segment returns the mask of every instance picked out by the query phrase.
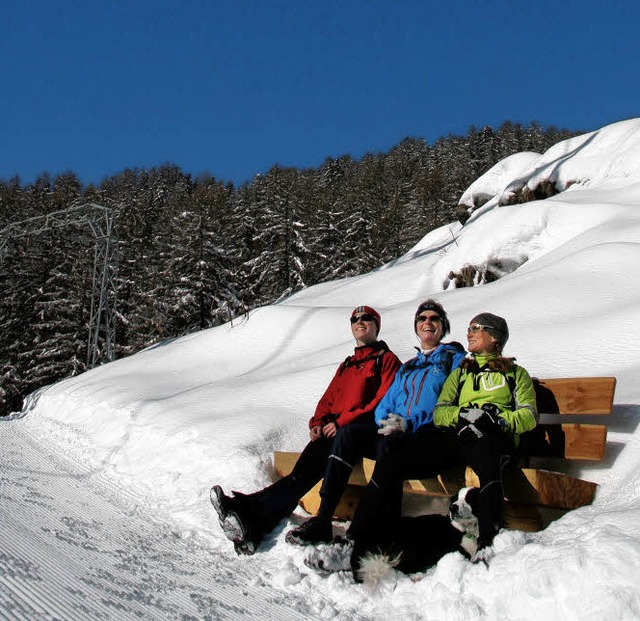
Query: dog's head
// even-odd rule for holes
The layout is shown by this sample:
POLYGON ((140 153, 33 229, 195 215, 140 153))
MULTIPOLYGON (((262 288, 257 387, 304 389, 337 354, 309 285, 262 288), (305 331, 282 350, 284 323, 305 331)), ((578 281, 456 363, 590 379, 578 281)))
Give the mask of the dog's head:
POLYGON ((452 522, 458 524, 462 530, 468 531, 472 529, 477 529, 477 514, 476 510, 478 506, 478 498, 480 490, 474 487, 466 487, 461 489, 450 505, 449 510, 449 517, 452 522))

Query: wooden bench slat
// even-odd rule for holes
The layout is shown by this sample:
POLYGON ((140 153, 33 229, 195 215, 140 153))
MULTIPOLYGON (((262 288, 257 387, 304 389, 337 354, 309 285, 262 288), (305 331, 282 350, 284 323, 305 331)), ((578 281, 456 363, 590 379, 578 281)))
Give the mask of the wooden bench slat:
POLYGON ((296 452, 274 451, 274 467, 278 475, 282 477, 289 475, 292 471, 301 453, 296 452))
POLYGON ((577 378, 542 379, 534 378, 538 409, 540 413, 571 415, 606 415, 611 414, 616 383, 616 377, 583 377, 577 378))
MULTIPOLYGON (((506 499, 516 503, 568 510, 591 504, 595 495, 597 484, 563 474, 542 469, 524 468, 506 468, 503 480, 506 499)), ((466 468, 466 486, 479 487, 479 480, 471 468, 466 468)))
POLYGON ((565 435, 565 450, 564 455, 566 459, 576 459, 593 460, 598 461, 604 459, 606 446, 607 431, 607 427, 603 425, 562 424, 562 429, 565 435))
MULTIPOLYGON (((404 487, 405 491, 420 494, 439 497, 449 497, 457 493, 460 488, 465 486, 465 466, 451 469, 431 478, 416 480, 406 480, 404 487)), ((363 458, 362 463, 362 469, 364 478, 367 482, 371 479, 375 466, 375 460, 367 458, 363 458)))
MULTIPOLYGON (((364 490, 364 486, 360 485, 351 485, 350 483, 347 487, 334 513, 335 520, 352 520, 357 505, 364 490)), ((311 515, 316 515, 319 509, 321 500, 320 489, 323 481, 319 481, 300 501, 300 506, 311 515)))
POLYGON ((463 469, 455 469, 428 479, 412 480, 405 481, 404 488, 405 492, 437 497, 450 497, 457 493, 460 488, 464 487, 464 473, 463 469))
MULTIPOLYGON (((597 484, 561 473, 538 469, 522 468, 521 470, 537 494, 536 503, 531 503, 541 506, 569 510, 591 504, 595 496, 597 484)), ((506 487, 509 499, 517 501, 523 496, 522 487, 516 482, 518 474, 515 468, 514 476, 509 474, 506 478, 506 487)))
POLYGON ((603 425, 563 423, 565 424, 540 424, 533 430, 524 434, 521 439, 521 448, 523 456, 551 457, 569 459, 578 459, 596 461, 602 460, 605 456, 607 432, 607 427, 603 425))

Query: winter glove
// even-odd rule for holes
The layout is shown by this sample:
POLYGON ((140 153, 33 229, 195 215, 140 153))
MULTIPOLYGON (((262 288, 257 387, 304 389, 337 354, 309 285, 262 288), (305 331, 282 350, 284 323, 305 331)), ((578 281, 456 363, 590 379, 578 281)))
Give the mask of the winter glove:
POLYGON ((460 409, 457 426, 458 432, 458 437, 464 441, 472 441, 476 439, 480 439, 485 434, 475 425, 482 417, 485 414, 483 410, 474 404, 469 405, 460 409))
POLYGON ((461 439, 468 440, 480 439, 488 432, 492 430, 504 430, 506 426, 506 421, 499 416, 499 409, 493 404, 488 403, 483 405, 480 409, 476 404, 461 408, 459 413, 458 430, 458 435, 461 439))
POLYGON ((507 427, 507 421, 501 415, 500 409, 495 404, 491 403, 486 403, 482 405, 482 409, 491 421, 491 427, 497 427, 500 431, 505 431, 507 427))
POLYGON ((380 421, 380 427, 378 430, 378 434, 388 436, 398 433, 404 433, 407 428, 407 422, 405 418, 398 414, 390 413, 388 416, 380 421))

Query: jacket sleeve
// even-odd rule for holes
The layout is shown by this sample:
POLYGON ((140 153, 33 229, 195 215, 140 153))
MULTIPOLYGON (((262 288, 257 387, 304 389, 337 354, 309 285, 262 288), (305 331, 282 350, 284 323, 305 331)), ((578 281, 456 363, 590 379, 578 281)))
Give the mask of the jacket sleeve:
POLYGON ((309 421, 309 428, 315 427, 323 424, 323 418, 328 415, 332 414, 336 415, 337 413, 333 412, 332 407, 336 390, 336 386, 339 380, 343 364, 341 364, 334 375, 329 385, 320 399, 318 403, 314 414, 309 421))
POLYGON ((452 371, 458 368, 459 367, 466 356, 466 352, 464 351, 459 351, 454 354, 454 355, 452 363, 452 368, 451 366, 452 371))
POLYGON ((375 421, 378 426, 380 426, 380 421, 386 418, 391 413, 395 413, 396 405, 395 407, 397 393, 401 390, 402 377, 399 369, 395 374, 394 379, 390 387, 377 406, 375 410, 375 421))
MULTIPOLYGON (((414 410, 411 417, 410 426, 414 431, 434 420, 435 409, 440 401, 439 397, 446 382, 451 373, 445 379, 440 376, 435 376, 434 385, 431 389, 431 396, 428 403, 424 403, 425 407, 414 410)), ((451 367, 452 371, 458 368, 465 357, 466 353, 462 351, 454 354, 451 361, 451 367)))
POLYGON ((527 371, 523 367, 517 366, 515 375, 516 379, 516 384, 514 394, 515 410, 506 409, 502 411, 500 415, 507 421, 507 429, 513 434, 517 436, 534 428, 537 424, 538 416, 535 390, 532 379, 527 371))
POLYGON ((438 427, 453 427, 457 426, 460 407, 457 402, 458 389, 461 373, 460 367, 457 367, 446 379, 434 410, 434 424, 438 427))
POLYGON ((396 373, 401 364, 396 355, 390 351, 386 351, 383 356, 380 372, 380 382, 376 391, 366 403, 361 403, 347 410, 340 412, 337 421, 338 426, 345 426, 362 416, 374 412, 377 406, 392 384, 396 373))

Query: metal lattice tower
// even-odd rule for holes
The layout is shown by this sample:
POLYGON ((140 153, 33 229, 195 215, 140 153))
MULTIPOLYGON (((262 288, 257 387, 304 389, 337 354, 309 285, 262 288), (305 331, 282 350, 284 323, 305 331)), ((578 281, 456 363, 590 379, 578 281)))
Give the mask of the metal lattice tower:
POLYGON ((67 227, 84 227, 90 230, 94 240, 94 260, 87 351, 87 368, 92 368, 99 364, 113 360, 115 356, 115 332, 116 288, 115 281, 118 265, 118 243, 114 228, 112 209, 93 203, 88 203, 10 224, 0 231, 0 262, 4 261, 5 253, 10 240, 33 235, 38 235, 54 229, 63 229, 67 227))

